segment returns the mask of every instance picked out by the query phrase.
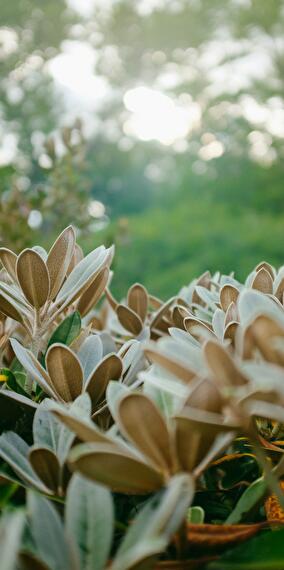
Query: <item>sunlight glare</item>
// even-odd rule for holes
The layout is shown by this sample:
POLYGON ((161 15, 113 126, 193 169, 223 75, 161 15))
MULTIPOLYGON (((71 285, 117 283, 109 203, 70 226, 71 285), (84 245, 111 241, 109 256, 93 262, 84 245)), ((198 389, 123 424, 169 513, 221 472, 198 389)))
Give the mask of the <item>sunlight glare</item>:
POLYGON ((124 124, 124 130, 125 134, 134 136, 143 141, 156 140, 165 145, 172 145, 176 140, 185 138, 188 134, 199 122, 201 113, 199 105, 195 103, 183 105, 176 102, 168 96, 156 90, 141 86, 127 91, 124 96, 124 103, 126 108, 131 114, 124 124))

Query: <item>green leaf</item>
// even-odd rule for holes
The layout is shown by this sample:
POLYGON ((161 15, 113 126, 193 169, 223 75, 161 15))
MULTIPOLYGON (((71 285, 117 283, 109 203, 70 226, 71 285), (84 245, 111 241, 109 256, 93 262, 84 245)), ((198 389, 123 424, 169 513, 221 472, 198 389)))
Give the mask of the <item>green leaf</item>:
POLYGON ((111 494, 107 489, 100 485, 91 482, 79 475, 74 475, 68 488, 65 513, 66 527, 69 533, 77 544, 80 554, 81 568, 85 570, 103 570, 107 562, 109 555, 112 541, 113 529, 113 503, 111 494))
POLYGON ((204 522, 205 514, 204 509, 198 506, 193 506, 188 509, 187 517, 187 521, 192 524, 201 524, 204 522))
POLYGON ((18 512, 7 514, 2 517, 0 528, 0 541, 1 563, 1 570, 14 570, 16 566, 17 557, 20 546, 25 519, 24 513, 21 511, 18 512))
POLYGON ((11 390, 15 392, 25 396, 27 395, 24 389, 24 384, 26 377, 26 375, 22 372, 17 372, 19 371, 12 372, 11 370, 2 368, 1 373, 7 376, 7 385, 10 389, 11 390))
POLYGON ((64 528, 60 518, 54 506, 46 499, 40 495, 30 491, 28 493, 28 510, 30 515, 32 535, 36 545, 36 551, 47 565, 54 570, 65 570, 67 569, 74 570, 79 568, 76 558, 71 554, 71 550, 65 536, 64 528))
POLYGON ((245 490, 234 509, 227 519, 225 524, 235 524, 240 522, 246 520, 250 512, 258 506, 258 505, 263 499, 267 489, 267 484, 265 480, 261 477, 255 481, 245 490))
POLYGON ((284 566, 284 529, 275 531, 264 533, 227 553, 219 560, 210 564, 207 570, 283 570, 284 566))
POLYGON ((156 495, 150 499, 139 513, 129 529, 117 552, 112 568, 115 570, 125 570, 134 568, 136 564, 160 552, 165 549, 173 533, 177 531, 185 517, 194 493, 194 486, 192 478, 188 475, 180 474, 172 477, 165 491, 156 495))
POLYGON ((59 325, 53 333, 48 343, 47 348, 49 348, 52 344, 59 343, 66 345, 70 345, 78 336, 80 332, 81 328, 81 319, 80 314, 77 310, 75 312, 66 317, 59 325))

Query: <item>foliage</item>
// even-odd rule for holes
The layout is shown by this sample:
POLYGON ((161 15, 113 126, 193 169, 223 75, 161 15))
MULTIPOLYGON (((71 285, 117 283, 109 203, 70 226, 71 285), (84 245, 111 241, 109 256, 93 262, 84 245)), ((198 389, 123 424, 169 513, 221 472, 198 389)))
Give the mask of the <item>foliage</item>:
POLYGON ((262 261, 241 284, 231 275, 206 272, 164 303, 139 283, 134 284, 120 303, 110 291, 110 268, 114 250, 100 246, 84 257, 76 241, 74 229, 68 226, 59 236, 48 253, 37 245, 17 255, 5 248, 0 249, 1 264, 0 305, 3 330, 1 341, 2 364, 0 398, 1 420, 0 452, 1 464, 1 517, 0 542, 4 541, 4 570, 33 567, 58 570, 159 568, 158 560, 189 560, 201 567, 213 560, 212 568, 226 567, 233 561, 236 568, 249 567, 281 567, 283 560, 279 539, 282 531, 271 532, 283 522, 283 407, 284 271, 262 261), (262 531, 264 536, 248 541, 262 531))

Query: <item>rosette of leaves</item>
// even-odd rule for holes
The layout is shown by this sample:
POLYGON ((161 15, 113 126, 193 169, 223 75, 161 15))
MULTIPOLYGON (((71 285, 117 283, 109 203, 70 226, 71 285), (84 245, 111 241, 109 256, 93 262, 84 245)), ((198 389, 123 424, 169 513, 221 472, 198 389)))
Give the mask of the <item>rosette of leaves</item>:
POLYGON ((120 381, 130 386, 135 380, 138 370, 143 366, 144 358, 141 343, 135 340, 128 341, 116 352, 116 345, 110 338, 91 333, 79 343, 75 341, 77 352, 65 345, 58 343, 53 343, 48 349, 45 356, 45 368, 31 352, 23 347, 16 339, 11 339, 11 344, 18 360, 32 379, 36 382, 43 392, 58 402, 72 402, 81 394, 88 393, 92 404, 92 413, 98 416, 102 407, 105 403, 105 396, 107 387, 110 381, 120 381))
POLYGON ((229 276, 217 274, 213 276, 208 272, 204 273, 199 279, 195 281, 187 288, 182 289, 180 293, 181 300, 174 308, 173 315, 175 326, 187 331, 199 341, 203 342, 209 338, 214 337, 223 342, 235 345, 237 331, 241 321, 237 303, 240 292, 247 289, 257 291, 271 298, 278 304, 283 306, 284 282, 284 271, 283 267, 277 270, 267 262, 262 262, 250 273, 244 284, 239 283, 233 276, 229 276))
POLYGON ((165 303, 149 294, 143 285, 136 283, 129 288, 126 302, 120 303, 116 300, 107 288, 106 293, 107 299, 115 317, 110 319, 110 326, 117 335, 124 336, 133 336, 139 339, 149 335, 153 338, 157 338, 167 333, 169 328, 172 324, 171 306, 174 301, 174 297, 165 303))
MULTIPOLYGON (((4 468, 2 474, 4 478, 29 488, 30 487, 45 494, 63 497, 70 477, 70 473, 67 463, 67 456, 74 440, 75 434, 62 425, 49 410, 49 400, 44 400, 37 408, 33 422, 33 445, 29 446, 20 436, 11 431, 3 433, 0 437, 0 457, 12 471, 8 471, 4 468)), ((74 417, 90 418, 91 404, 89 396, 85 395, 80 397, 70 406, 70 411, 74 417)))
MULTIPOLYGON (((63 231, 51 248, 48 254, 41 248, 26 249, 18 255, 5 248, 0 248, 0 259, 10 279, 10 283, 0 282, 0 311, 18 322, 24 327, 30 345, 34 354, 38 355, 47 334, 70 307, 78 308, 79 312, 83 315, 94 305, 102 293, 107 282, 109 273, 109 267, 113 253, 112 248, 107 249, 102 245, 81 259, 76 245, 75 232, 71 226, 63 231)), ((32 388, 27 382, 27 388, 32 388)))
POLYGON ((214 458, 226 446, 233 436, 235 425, 211 421, 209 429, 207 423, 196 418, 195 411, 182 413, 166 421, 156 405, 150 398, 143 394, 128 391, 119 395, 114 389, 114 396, 109 405, 115 420, 120 436, 102 432, 95 426, 73 417, 70 411, 58 406, 53 408, 53 412, 67 427, 75 432, 78 438, 87 443, 81 444, 72 449, 69 458, 71 468, 90 478, 107 485, 117 492, 140 494, 147 494, 163 487, 172 476, 181 472, 193 474, 204 467, 209 456, 214 458))

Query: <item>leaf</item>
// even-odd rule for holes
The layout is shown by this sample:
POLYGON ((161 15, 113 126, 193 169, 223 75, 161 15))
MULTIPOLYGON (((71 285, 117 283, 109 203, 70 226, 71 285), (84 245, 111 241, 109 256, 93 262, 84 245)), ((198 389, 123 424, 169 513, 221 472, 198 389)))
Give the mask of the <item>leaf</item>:
POLYGON ((4 247, 0 248, 0 260, 3 266, 14 282, 17 278, 16 275, 16 268, 17 256, 15 253, 8 249, 4 247))
POLYGON ((35 555, 30 552, 24 551, 20 551, 19 556, 20 566, 21 570, 51 570, 49 566, 46 565, 43 561, 38 559, 35 555))
POLYGON ((38 245, 34 246, 31 249, 40 255, 44 262, 46 262, 47 258, 47 254, 46 250, 42 247, 38 245))
POLYGON ((118 404, 121 398, 125 395, 129 393, 129 389, 123 384, 119 382, 115 381, 109 381, 106 392, 106 398, 109 410, 110 410, 112 416, 116 421, 117 415, 117 410, 118 404))
POLYGON ((23 318, 19 309, 18 311, 18 306, 17 308, 6 298, 2 292, 0 292, 0 311, 5 315, 21 323, 23 319, 23 318))
POLYGON ((50 379, 47 373, 32 353, 23 347, 17 340, 12 338, 10 341, 11 345, 16 356, 19 361, 25 369, 32 377, 35 381, 36 380, 45 393, 52 397, 52 398, 57 399, 57 395, 53 388, 50 384, 50 379))
POLYGON ((78 353, 78 357, 81 363, 83 370, 83 374, 85 382, 87 379, 94 370, 103 357, 103 347, 101 339, 99 335, 90 335, 83 343, 78 353))
POLYGON ((57 393, 66 402, 75 400, 81 394, 83 383, 83 373, 81 365, 75 354, 66 346, 57 343, 52 345, 48 350, 46 356, 46 366, 53 385, 57 393))
POLYGON ((28 511, 30 516, 32 533, 36 546, 36 550, 44 562, 51 568, 55 570, 59 570, 74 569, 79 570, 79 566, 76 562, 71 553, 66 538, 63 526, 59 516, 55 508, 49 501, 38 494, 28 491, 27 499, 28 511))
POLYGON ((150 361, 167 370, 171 375, 176 376, 181 380, 187 384, 191 382, 196 375, 195 371, 188 367, 181 361, 176 358, 173 358, 172 355, 170 357, 165 354, 160 350, 151 344, 148 348, 148 345, 144 350, 146 355, 150 361))
POLYGON ((102 295, 108 282, 109 276, 109 268, 105 267, 99 272, 97 276, 94 280, 82 295, 78 302, 77 309, 83 318, 91 309, 94 308, 97 303, 102 295))
POLYGON ((254 509, 263 499, 267 490, 267 484, 265 480, 261 477, 255 481, 245 490, 234 509, 225 522, 228 524, 235 524, 247 519, 252 509, 254 509))
POLYGON ((46 263, 50 278, 50 290, 49 297, 52 301, 56 296, 64 280, 73 255, 76 238, 74 230, 72 226, 68 226, 59 236, 49 252, 46 263))
POLYGON ((50 284, 48 271, 46 265, 39 254, 30 249, 26 249, 18 256, 16 267, 17 277, 22 290, 26 298, 32 306, 38 309, 44 305, 48 297, 50 284))
POLYGON ((247 385, 248 381, 246 377, 237 366, 231 356, 225 348, 216 342, 209 340, 204 347, 204 355, 213 374, 217 384, 222 388, 229 386, 229 387, 242 386, 247 385))
POLYGON ((193 506, 188 509, 187 516, 187 522, 189 523, 196 524, 200 524, 204 523, 205 515, 204 509, 198 506, 193 506))
POLYGON ((35 446, 29 449, 29 459, 32 466, 34 470, 43 483, 52 491, 56 494, 58 490, 60 483, 60 466, 57 458, 54 452, 47 448, 35 446))
MULTIPOLYGON (((87 442, 104 442, 109 443, 112 441, 107 436, 96 427, 94 423, 84 417, 77 416, 70 411, 54 403, 52 407, 51 405, 51 410, 54 415, 70 430, 74 432, 80 440, 87 442)), ((88 396, 88 394, 84 394, 83 396, 88 396)))
POLYGON ((284 324, 283 312, 276 302, 266 295, 255 290, 250 290, 244 289, 240 294, 238 301, 238 307, 242 326, 244 327, 250 324, 257 316, 262 315, 267 315, 273 318, 274 316, 280 323, 284 324))
POLYGON ((133 310, 129 308, 124 305, 119 304, 116 309, 117 316, 122 326, 128 331, 137 336, 141 331, 143 327, 143 324, 141 319, 133 310))
POLYGON ((57 453, 58 446, 58 442, 62 426, 58 420, 53 415, 50 410, 50 401, 46 398, 39 406, 35 414, 33 424, 33 436, 34 442, 37 446, 41 446, 46 447, 53 451, 57 453))
POLYGON ((127 300, 129 308, 137 314, 144 323, 147 315, 148 303, 148 294, 144 286, 138 283, 133 285, 128 292, 127 300))
POLYGON ((283 553, 284 529, 272 531, 268 532, 252 539, 244 544, 237 547, 231 551, 223 555, 221 559, 208 565, 208 570, 283 570, 283 553))
POLYGON ((263 293, 268 294, 272 294, 273 290, 273 280, 270 273, 263 267, 257 271, 257 272, 254 278, 251 286, 252 288, 260 291, 263 293))
POLYGON ((112 566, 112 570, 118 570, 134 568, 143 560, 166 549, 166 547, 173 533, 177 531, 185 517, 193 496, 194 488, 193 481, 188 475, 180 474, 172 478, 169 482, 167 487, 164 491, 147 502, 135 519, 129 529, 117 552, 112 566))
POLYGON ((12 513, 6 514, 1 518, 0 531, 0 541, 1 563, 1 570, 15 570, 17 561, 18 552, 21 545, 21 540, 24 528, 25 516, 23 511, 18 510, 12 513))
POLYGON ((82 444, 72 449, 69 458, 69 463, 72 469, 79 472, 88 478, 108 486, 115 492, 140 494, 152 492, 162 487, 164 482, 162 474, 150 466, 144 463, 134 456, 127 454, 127 451, 122 450, 113 443, 96 443, 92 444, 82 444))
POLYGON ((145 395, 137 393, 128 393, 119 401, 117 416, 117 422, 121 432, 135 445, 142 454, 146 457, 159 469, 169 472, 173 466, 175 458, 172 454, 172 447, 169 433, 164 419, 160 412, 153 402, 145 395))
POLYGON ((239 290, 235 287, 233 285, 227 284, 222 287, 222 288, 220 292, 220 301, 223 311, 225 311, 225 313, 232 302, 236 303, 239 295, 239 290))
POLYGON ((228 432, 233 432, 235 426, 227 424, 223 424, 221 415, 192 408, 185 408, 182 414, 175 416, 176 432, 176 442, 178 458, 182 468, 187 472, 191 472, 206 457, 218 435, 228 432))
POLYGON ((0 374, 6 377, 6 384, 10 390, 20 394, 24 396, 26 396, 25 392, 22 388, 20 384, 18 384, 15 374, 10 370, 6 368, 1 368, 0 370, 0 374))
POLYGON ((93 405, 97 404, 104 396, 109 380, 119 380, 122 374, 123 366, 121 359, 115 354, 109 354, 103 358, 96 368, 90 375, 88 379, 86 380, 85 389, 89 394, 91 398, 93 405))
POLYGON ((105 249, 104 246, 100 246, 90 253, 77 264, 67 278, 60 291, 57 298, 57 303, 63 303, 62 306, 66 306, 75 301, 89 286, 93 281, 99 272, 108 264, 110 253, 110 249, 105 249))
POLYGON ((21 293, 20 289, 2 282, 0 282, 0 291, 1 303, 3 303, 3 307, 5 306, 3 301, 3 297, 7 303, 7 308, 10 304, 21 316, 21 318, 24 317, 28 320, 30 320, 32 315, 32 309, 25 298, 21 293))
POLYGON ((49 340, 47 347, 48 349, 52 344, 59 343, 66 345, 69 345, 79 336, 81 328, 81 318, 79 313, 76 311, 66 317, 58 326, 53 333, 49 340))
MULTIPOLYGON (((72 423, 70 430, 67 422, 62 422, 62 417, 57 417, 54 413, 55 416, 54 421, 60 425, 58 437, 56 453, 62 465, 66 462, 68 453, 75 438, 75 434, 72 428, 73 424, 72 423)), ((88 394, 82 394, 71 404, 68 411, 69 417, 71 417, 73 422, 80 421, 84 421, 84 419, 90 417, 91 409, 91 403, 88 394)), ((53 402, 49 399, 48 406, 51 412, 53 412, 53 407, 57 407, 60 408, 60 405, 53 402)))
POLYGON ((30 465, 28 458, 29 447, 24 440, 15 433, 11 432, 6 432, 0 436, 0 455, 4 461, 6 461, 15 472, 22 480, 38 489, 39 490, 44 493, 50 493, 49 489, 42 483, 30 465))
POLYGON ((78 475, 74 475, 68 487, 66 500, 65 515, 65 520, 66 528, 73 540, 77 543, 81 561, 81 568, 85 570, 104 570, 107 563, 112 542, 114 511, 111 493, 107 489, 102 486, 89 481, 78 475))

